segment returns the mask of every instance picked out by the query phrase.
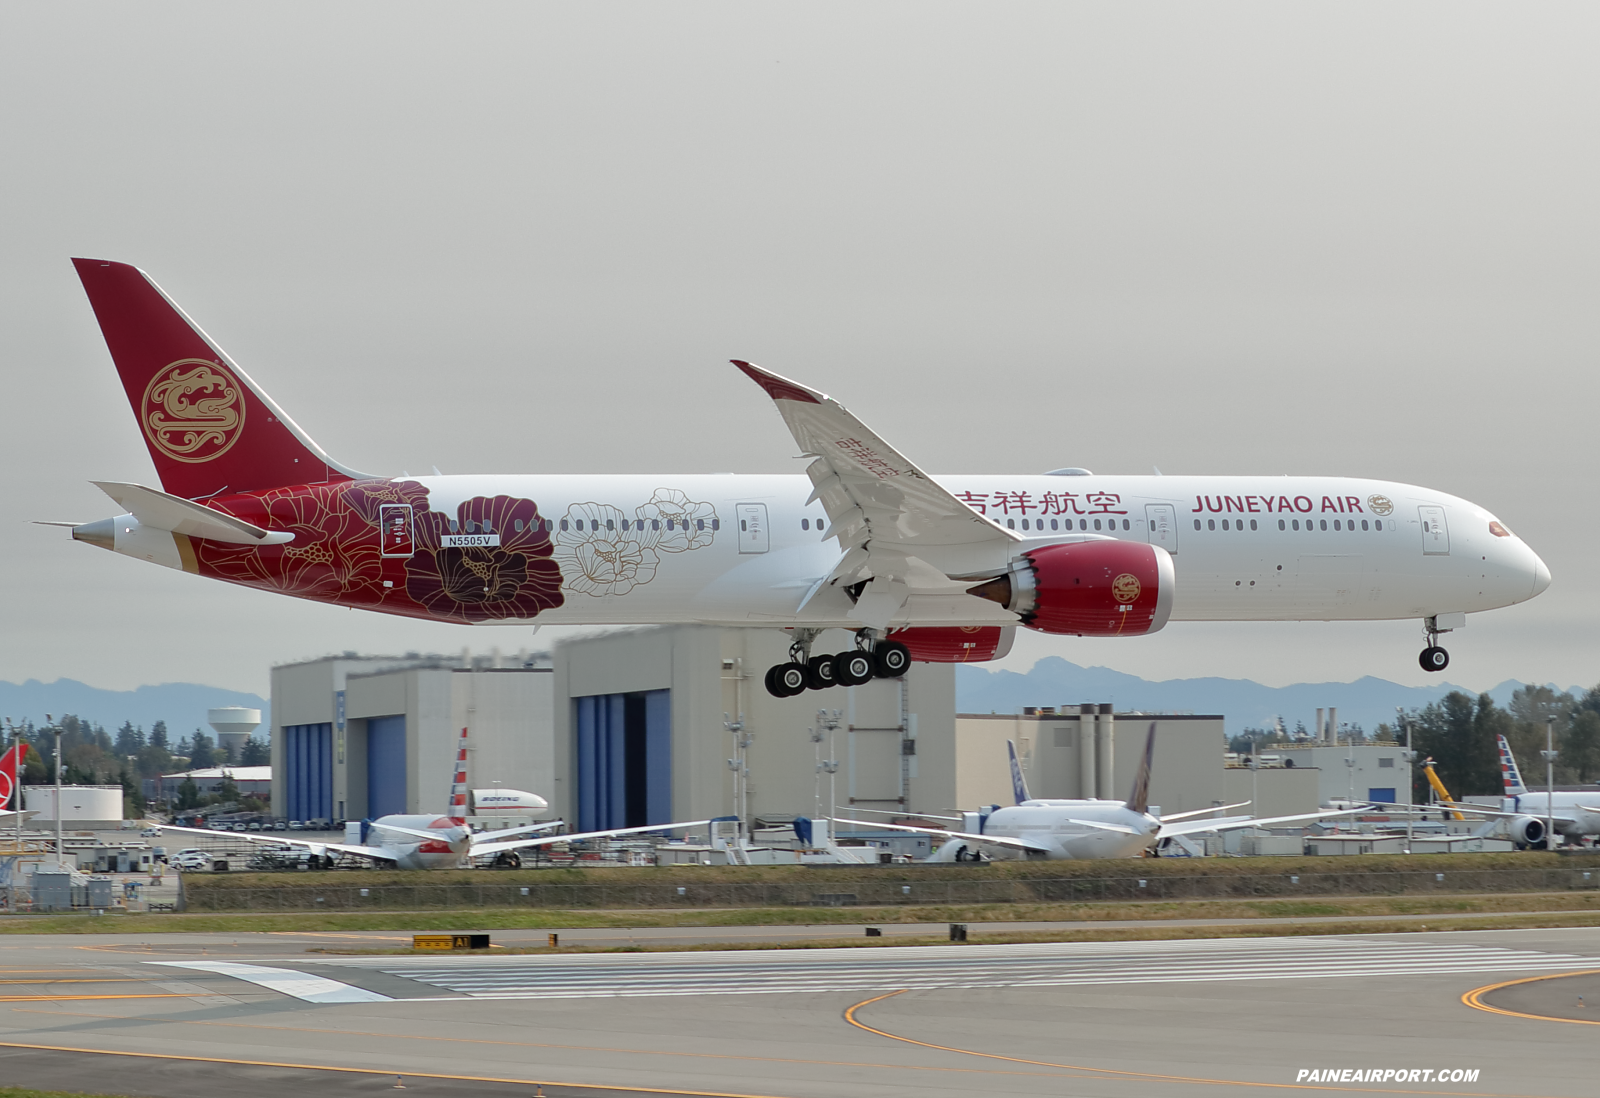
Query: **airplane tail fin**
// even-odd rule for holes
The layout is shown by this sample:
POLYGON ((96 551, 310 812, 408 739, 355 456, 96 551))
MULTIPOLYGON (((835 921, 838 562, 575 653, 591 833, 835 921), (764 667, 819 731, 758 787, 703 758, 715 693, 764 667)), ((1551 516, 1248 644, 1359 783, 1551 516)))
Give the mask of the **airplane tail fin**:
POLYGON ((223 494, 362 477, 332 461, 145 273, 130 265, 76 257, 73 262, 91 303, 162 484, 168 493, 192 500, 223 494))
POLYGON ((1031 799, 1029 794, 1016 751, 1014 741, 1008 741, 1009 762, 1015 803, 1019 805, 1031 799))
POLYGON ((1512 798, 1525 795, 1528 791, 1522 780, 1519 768, 1509 744, 1504 735, 1497 735, 1501 770, 1505 797, 1512 798))
POLYGON ((23 757, 27 745, 19 743, 0 757, 0 809, 8 811, 19 811, 23 808, 20 796, 15 796, 20 790, 19 773, 24 767, 23 757))
POLYGON ((1146 743, 1126 806, 1130 810, 1141 814, 1147 812, 1149 805, 1149 787, 1154 743, 1157 725, 1152 721, 1149 727, 1146 743))
POLYGON ((454 770, 448 808, 446 814, 453 824, 464 825, 467 812, 467 776, 466 772, 468 728, 462 727, 454 770))

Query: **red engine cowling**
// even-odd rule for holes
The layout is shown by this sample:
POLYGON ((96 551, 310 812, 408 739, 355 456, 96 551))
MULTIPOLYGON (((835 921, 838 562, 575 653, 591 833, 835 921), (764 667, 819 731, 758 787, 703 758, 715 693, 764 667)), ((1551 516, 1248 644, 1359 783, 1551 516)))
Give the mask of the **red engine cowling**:
POLYGON ((904 644, 909 650, 913 660, 922 662, 949 663, 979 662, 1002 658, 1010 652, 1016 630, 1012 627, 988 626, 937 626, 904 628, 889 632, 888 639, 904 644))
POLYGON ((1150 634, 1164 627, 1170 615, 1176 579, 1171 557, 1164 549, 1141 542, 1105 539, 1046 546, 1026 552, 1005 575, 970 589, 970 593, 994 600, 1019 615, 1026 626, 1046 633, 1088 636, 1126 636, 1150 634))

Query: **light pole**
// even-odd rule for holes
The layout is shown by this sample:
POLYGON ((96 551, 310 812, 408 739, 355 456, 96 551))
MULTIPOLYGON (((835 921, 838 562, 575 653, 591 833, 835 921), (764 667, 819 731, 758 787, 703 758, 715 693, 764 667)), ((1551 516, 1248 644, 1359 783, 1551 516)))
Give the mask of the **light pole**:
POLYGON ((49 728, 55 739, 55 786, 56 852, 58 864, 65 869, 63 829, 62 758, 62 739, 63 729, 55 723, 52 714, 46 713, 49 728))
POLYGON ((727 713, 724 714, 724 728, 735 737, 734 744, 735 756, 727 762, 734 775, 734 791, 735 813, 738 817, 741 834, 745 824, 745 820, 748 779, 749 772, 746 759, 746 752, 753 740, 746 732, 742 711, 736 719, 730 719, 727 713))
POLYGON ((833 819, 837 811, 836 786, 836 775, 839 765, 836 756, 834 734, 841 725, 842 710, 818 710, 817 718, 819 731, 817 735, 820 742, 822 730, 827 732, 829 758, 819 764, 822 771, 829 775, 830 797, 829 801, 828 830, 830 846, 833 842, 833 819))
POLYGON ((1547 714, 1546 720, 1547 732, 1547 748, 1542 752, 1547 768, 1547 808, 1546 831, 1546 850, 1555 850, 1555 833, 1553 825, 1553 766, 1558 754, 1553 748, 1553 728, 1556 718, 1555 714, 1547 714))
POLYGON ((1405 738, 1405 745, 1402 756, 1407 765, 1408 784, 1406 788, 1407 794, 1407 826, 1406 853, 1411 854, 1414 835, 1414 814, 1412 802, 1414 798, 1414 762, 1416 754, 1411 745, 1411 732, 1410 725, 1400 707, 1396 707, 1398 725, 1405 738))

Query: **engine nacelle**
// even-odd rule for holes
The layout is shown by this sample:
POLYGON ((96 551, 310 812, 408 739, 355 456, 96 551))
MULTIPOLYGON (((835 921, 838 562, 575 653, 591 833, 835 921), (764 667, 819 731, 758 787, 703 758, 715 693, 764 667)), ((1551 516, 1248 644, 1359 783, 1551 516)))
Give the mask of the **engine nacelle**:
POLYGON ((980 662, 1002 658, 1011 650, 1015 632, 1014 627, 987 626, 930 626, 899 629, 889 633, 888 639, 906 645, 913 661, 942 663, 980 662))
POLYGON ((1508 833, 1513 842, 1520 846, 1533 846, 1542 844, 1548 835, 1545 820, 1537 817, 1524 815, 1515 817, 1508 822, 1508 833))
POLYGON ((1103 539, 1043 546, 1023 553, 1007 574, 970 589, 968 593, 987 598, 1018 614, 1026 626, 1046 633, 1091 636, 1128 636, 1150 634, 1164 627, 1170 617, 1175 589, 1175 573, 1171 557, 1165 549, 1142 542, 1103 539))

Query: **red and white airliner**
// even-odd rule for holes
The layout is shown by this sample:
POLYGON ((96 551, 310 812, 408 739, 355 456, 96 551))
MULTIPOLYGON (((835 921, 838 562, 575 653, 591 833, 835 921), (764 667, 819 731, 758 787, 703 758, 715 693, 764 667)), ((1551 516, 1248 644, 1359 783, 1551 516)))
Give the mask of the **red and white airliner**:
POLYGON ((767 688, 779 697, 903 673, 910 660, 976 662, 1005 655, 1017 627, 1075 636, 1136 636, 1161 630, 1170 621, 1421 620, 1428 639, 1420 664, 1437 672, 1449 663, 1437 636, 1465 624, 1465 614, 1527 601, 1548 587, 1550 574, 1536 553, 1482 506, 1432 489, 1386 481, 1331 477, 1094 475, 1080 469, 998 476, 929 476, 828 396, 740 360, 734 364, 770 396, 809 462, 804 475, 483 475, 387 477, 359 473, 329 458, 144 272, 126 264, 74 259, 162 485, 96 482, 123 510, 117 517, 71 526, 74 539, 165 566, 264 590, 357 608, 447 622, 508 625, 697 623, 778 628, 792 634, 791 661, 768 670, 767 688), (812 652, 818 634, 837 627, 855 632, 855 648, 833 656, 812 652))

